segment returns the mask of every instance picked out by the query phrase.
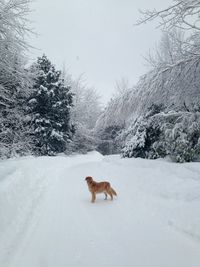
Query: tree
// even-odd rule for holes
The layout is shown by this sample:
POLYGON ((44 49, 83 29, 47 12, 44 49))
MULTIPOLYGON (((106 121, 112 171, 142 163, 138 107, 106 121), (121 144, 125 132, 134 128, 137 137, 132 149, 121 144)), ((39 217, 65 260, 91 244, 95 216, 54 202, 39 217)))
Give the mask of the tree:
MULTIPOLYGON (((138 83, 130 93, 129 98, 125 98, 126 93, 122 94, 121 98, 122 104, 127 109, 131 102, 132 107, 129 117, 125 121, 125 129, 120 134, 118 138, 124 146, 123 153, 124 157, 137 157, 152 158, 163 157, 168 154, 173 160, 180 162, 191 161, 200 156, 199 143, 199 132, 200 126, 198 118, 199 114, 200 100, 199 96, 200 80, 198 75, 200 67, 200 20, 199 16, 200 6, 200 1, 192 0, 184 1, 174 0, 174 3, 167 8, 160 11, 155 10, 151 11, 147 10, 140 13, 144 14, 137 24, 141 24, 152 20, 158 17, 163 34, 161 42, 154 55, 151 54, 148 60, 153 68, 147 73, 141 77, 138 83), (163 106, 162 110, 156 109, 152 108, 152 104, 156 104, 156 106, 163 106)), ((114 103, 117 103, 116 110, 119 110, 119 103, 114 98, 114 103)), ((108 118, 107 114, 104 118, 108 118)))
POLYGON ((118 137, 122 130, 125 126, 125 124, 132 112, 133 107, 132 102, 132 97, 130 97, 131 93, 134 89, 129 87, 129 82, 126 78, 122 78, 116 82, 115 87, 115 93, 112 98, 108 103, 104 110, 99 117, 96 123, 94 130, 97 142, 97 149, 103 154, 110 154, 119 153, 121 149, 121 141, 118 137))
POLYGON ((125 143, 122 153, 124 157, 138 157, 154 159, 161 157, 162 158, 168 155, 173 161, 180 162, 189 162, 199 158, 200 154, 200 116, 199 112, 178 112, 172 111, 168 112, 164 112, 159 108, 152 107, 151 111, 146 116, 142 116, 135 121, 123 134, 126 136, 125 143))
POLYGON ((65 152, 71 140, 74 133, 74 128, 70 120, 70 112, 72 107, 73 101, 73 95, 71 91, 69 86, 65 86, 64 82, 61 78, 61 72, 56 70, 54 66, 47 57, 44 55, 38 58, 37 63, 32 66, 32 72, 35 73, 35 80, 33 93, 29 101, 29 112, 31 116, 31 120, 33 131, 35 149, 37 154, 42 155, 55 155, 56 153, 65 152))
POLYGON ((26 59, 25 52, 29 47, 26 41, 26 36, 30 31, 28 27, 28 23, 26 17, 29 11, 29 0, 12 0, 8 1, 0 0, 0 79, 0 156, 10 157, 14 154, 20 154, 27 153, 29 149, 29 141, 26 137, 26 129, 24 121, 25 117, 24 108, 24 103, 27 98, 31 81, 27 72, 24 67, 26 59))
POLYGON ((93 129, 95 126, 97 120, 101 112, 102 107, 101 106, 100 97, 98 93, 96 92, 95 88, 89 87, 84 81, 81 75, 78 79, 74 80, 71 81, 71 85, 72 91, 74 95, 74 105, 72 109, 72 118, 74 122, 79 123, 83 125, 89 130, 93 129))
POLYGON ((162 105, 155 105, 155 104, 150 107, 145 115, 141 116, 134 121, 122 134, 125 138, 125 143, 124 147, 122 151, 123 157, 133 157, 152 158, 156 158, 160 156, 164 156, 167 154, 161 149, 161 145, 159 143, 159 154, 158 152, 158 143, 161 139, 162 130, 161 132, 160 122, 156 115, 160 113, 164 108, 162 105), (155 145, 156 147, 157 149, 155 149, 155 145))
POLYGON ((189 162, 199 158, 200 154, 200 112, 184 112, 176 114, 177 118, 174 123, 164 123, 162 127, 163 133, 164 133, 165 145, 166 152, 174 161, 179 162, 189 162))
POLYGON ((182 51, 184 52, 182 58, 177 60, 171 67, 173 67, 184 62, 188 62, 195 59, 200 57, 200 50, 199 46, 200 42, 200 19, 199 15, 200 11, 200 0, 190 0, 186 1, 178 0, 174 0, 174 4, 172 4, 168 7, 162 10, 158 11, 155 9, 152 11, 149 10, 141 11, 142 15, 142 18, 138 20, 137 25, 139 25, 158 18, 159 21, 159 25, 163 31, 167 32, 171 32, 178 29, 183 31, 181 32, 186 32, 187 37, 181 40, 180 44, 183 49, 182 51))
POLYGON ((0 66, 0 83, 5 86, 9 86, 11 82, 15 79, 24 78, 24 73, 23 69, 20 64, 18 64, 19 61, 23 62, 25 59, 25 52, 29 47, 26 41, 26 35, 30 33, 30 30, 27 25, 27 21, 26 17, 29 12, 29 6, 30 0, 10 0, 8 1, 0 0, 0 59, 1 57, 0 66))
POLYGON ((184 58, 187 58, 187 55, 185 45, 185 40, 183 31, 177 30, 178 29, 174 29, 169 31, 164 31, 162 34, 160 42, 158 46, 153 53, 151 52, 146 58, 145 56, 146 61, 150 64, 151 67, 159 69, 159 70, 169 68, 176 64, 177 62, 181 62, 184 58))
POLYGON ((72 108, 71 113, 72 121, 76 130, 76 132, 73 138, 72 151, 76 151, 84 153, 88 151, 95 150, 96 144, 94 133, 94 128, 98 119, 98 118, 101 113, 101 106, 100 97, 94 88, 89 87, 83 80, 82 75, 78 79, 74 80, 71 79, 70 83, 71 85, 72 91, 74 95, 74 105, 72 108))

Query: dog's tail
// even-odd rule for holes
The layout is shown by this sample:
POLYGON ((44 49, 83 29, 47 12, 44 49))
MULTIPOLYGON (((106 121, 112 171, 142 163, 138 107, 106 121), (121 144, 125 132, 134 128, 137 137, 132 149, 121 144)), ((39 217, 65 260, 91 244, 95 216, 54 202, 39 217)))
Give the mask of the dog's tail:
POLYGON ((117 196, 117 194, 115 190, 111 187, 111 191, 113 195, 117 196))

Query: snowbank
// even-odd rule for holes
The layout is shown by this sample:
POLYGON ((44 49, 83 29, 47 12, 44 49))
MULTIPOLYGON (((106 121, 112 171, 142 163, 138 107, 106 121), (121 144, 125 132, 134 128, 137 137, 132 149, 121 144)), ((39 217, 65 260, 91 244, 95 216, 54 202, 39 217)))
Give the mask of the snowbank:
POLYGON ((163 160, 122 159, 117 155, 104 157, 98 153, 94 152, 87 155, 48 157, 35 158, 31 157, 0 161, 0 168, 0 259, 0 266, 5 267, 53 267, 58 266, 109 267, 133 266, 142 267, 199 267, 200 259, 199 249, 200 243, 200 163, 177 164, 163 160), (86 175, 92 175, 97 180, 109 180, 119 196, 112 202, 103 200, 104 196, 98 195, 95 205, 90 203, 91 197, 84 180, 86 175))

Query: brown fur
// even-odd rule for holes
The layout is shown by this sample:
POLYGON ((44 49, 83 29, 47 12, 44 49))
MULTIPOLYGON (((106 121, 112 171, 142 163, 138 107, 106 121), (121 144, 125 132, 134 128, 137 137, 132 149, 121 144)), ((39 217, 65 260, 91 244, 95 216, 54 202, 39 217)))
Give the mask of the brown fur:
POLYGON ((108 195, 112 198, 110 199, 113 200, 113 195, 117 196, 117 194, 113 188, 111 187, 110 183, 105 181, 101 182, 95 182, 91 176, 89 176, 84 179, 87 181, 89 191, 91 192, 92 196, 91 202, 94 203, 96 199, 96 194, 100 193, 104 193, 105 195, 105 199, 107 199, 107 195, 108 195))

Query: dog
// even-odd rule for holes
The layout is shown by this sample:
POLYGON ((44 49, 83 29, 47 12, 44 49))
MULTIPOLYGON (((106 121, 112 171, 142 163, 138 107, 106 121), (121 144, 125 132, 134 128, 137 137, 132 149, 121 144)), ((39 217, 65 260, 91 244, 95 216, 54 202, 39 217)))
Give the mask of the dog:
POLYGON ((96 194, 100 193, 104 193, 105 195, 105 200, 107 199, 107 195, 108 195, 112 198, 110 199, 113 200, 113 195, 116 196, 117 196, 117 194, 113 188, 111 187, 110 183, 106 181, 100 182, 95 182, 91 176, 87 176, 85 179, 87 183, 89 191, 91 192, 92 196, 91 202, 94 203, 96 199, 96 194))

